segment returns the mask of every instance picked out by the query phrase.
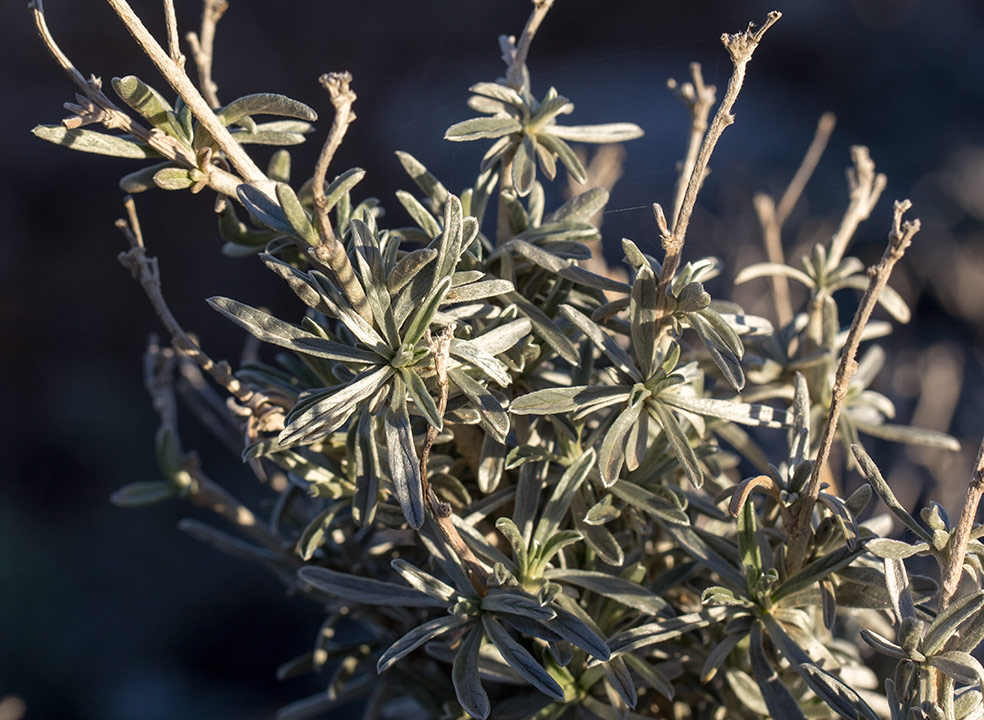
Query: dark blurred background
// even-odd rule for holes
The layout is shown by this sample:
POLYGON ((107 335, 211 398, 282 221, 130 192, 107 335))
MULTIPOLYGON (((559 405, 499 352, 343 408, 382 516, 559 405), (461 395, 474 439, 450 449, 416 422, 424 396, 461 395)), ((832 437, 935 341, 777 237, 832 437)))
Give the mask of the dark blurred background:
MULTIPOLYGON (((118 178, 139 166, 127 161, 71 152, 31 137, 32 125, 59 122, 75 88, 44 51, 22 1, 8 7, 2 27, 0 251, 0 457, 0 716, 16 717, 20 697, 30 718, 267 718, 281 705, 324 688, 325 678, 276 681, 276 666, 311 647, 322 613, 304 599, 285 597, 280 584, 262 569, 218 554, 176 531, 176 522, 194 512, 177 502, 132 511, 112 507, 107 496, 124 483, 157 478, 152 446, 156 420, 141 383, 141 358, 147 335, 160 327, 138 286, 114 259, 125 243, 112 223, 122 212, 118 178)), ((884 342, 891 360, 875 386, 896 401, 898 420, 949 431, 965 442, 962 455, 903 451, 871 440, 869 447, 909 506, 929 488, 956 513, 984 421, 981 409, 984 302, 984 5, 974 0, 800 0, 789 2, 559 0, 535 40, 529 62, 537 95, 554 85, 577 104, 569 123, 635 121, 648 133, 629 145, 624 177, 615 190, 602 228, 613 259, 623 235, 656 254, 659 242, 649 205, 671 202, 676 162, 683 156, 688 120, 664 81, 686 78, 689 61, 701 61, 706 79, 723 91, 732 67, 718 39, 777 8, 785 14, 755 55, 731 126, 718 146, 688 241, 688 258, 712 252, 730 263, 715 291, 730 294, 734 267, 763 257, 751 199, 757 191, 781 196, 826 109, 839 121, 826 154, 785 232, 787 255, 796 258, 832 231, 848 200, 844 174, 851 144, 865 144, 890 182, 878 209, 860 229, 853 253, 869 263, 881 254, 894 198, 911 197, 924 228, 891 282, 915 308, 915 320, 884 342)), ((322 71, 348 69, 354 74, 358 116, 333 164, 333 174, 356 165, 369 171, 359 190, 381 197, 396 225, 405 222, 392 192, 410 186, 392 152, 401 148, 417 156, 455 192, 471 183, 485 144, 452 145, 440 139, 448 125, 471 116, 465 104, 469 84, 501 75, 497 34, 520 32, 530 8, 527 1, 487 2, 297 0, 287 3, 234 0, 217 33, 215 74, 223 101, 260 90, 285 93, 317 108, 326 132, 332 108, 315 80, 322 71)), ((150 253, 160 256, 165 291, 177 316, 216 357, 238 358, 242 334, 206 308, 203 297, 219 294, 270 306, 292 307, 286 290, 254 261, 222 257, 209 196, 156 191, 137 198, 150 253)), ((77 0, 49 0, 46 7, 54 34, 81 71, 104 77, 132 74, 164 87, 107 5, 77 0)), ((193 424, 185 425, 185 443, 200 451, 207 472, 238 494, 256 499, 255 479, 193 424)), ((293 152, 295 180, 309 176, 323 133, 293 152)), ((160 2, 133 3, 159 38, 164 38, 160 2)), ((196 0, 177 1, 181 30, 197 29, 200 7, 196 0)), ((738 296, 752 312, 767 286, 753 283, 738 296)))

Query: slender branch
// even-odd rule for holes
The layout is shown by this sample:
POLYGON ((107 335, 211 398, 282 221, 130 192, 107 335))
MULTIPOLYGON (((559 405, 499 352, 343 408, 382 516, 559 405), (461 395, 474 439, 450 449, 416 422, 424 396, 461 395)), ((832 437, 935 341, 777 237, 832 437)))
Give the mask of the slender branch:
POLYGON ((830 241, 828 256, 828 265, 832 268, 837 266, 842 258, 859 224, 869 217, 887 183, 887 178, 883 173, 875 173, 875 166, 866 147, 860 146, 852 146, 851 154, 854 167, 848 169, 847 174, 850 191, 850 200, 848 208, 837 231, 830 241))
POLYGON ((233 137, 219 119, 183 70, 172 60, 134 12, 126 0, 107 0, 134 38, 171 86, 188 106, 193 114, 225 154, 230 163, 246 182, 260 182, 268 180, 265 175, 233 137))
POLYGON ((954 533, 951 540, 946 566, 942 576, 938 612, 941 613, 947 609, 959 586, 971 532, 981 499, 984 494, 984 441, 983 439, 977 455, 973 473, 967 491, 963 507, 954 533))
POLYGON ((266 395, 246 389, 232 374, 228 364, 224 361, 215 363, 184 330, 173 315, 162 294, 158 260, 147 256, 141 229, 132 197, 126 196, 124 203, 129 220, 118 219, 115 223, 130 243, 130 250, 119 254, 119 261, 132 272, 135 279, 139 281, 158 316, 171 336, 174 347, 193 360, 220 385, 241 403, 258 413, 263 414, 273 407, 266 395))
POLYGON ((679 264, 688 226, 695 206, 697 196, 715 146, 726 128, 735 121, 731 112, 744 80, 747 65, 764 34, 782 16, 779 11, 771 11, 763 25, 756 30, 752 24, 742 33, 722 35, 722 42, 732 58, 734 69, 724 97, 704 138, 692 171, 689 177, 680 210, 671 229, 666 221, 662 208, 657 204, 653 206, 661 233, 663 247, 666 253, 657 289, 657 303, 655 317, 657 331, 661 329, 667 306, 667 290, 679 264))
POLYGON ((507 60, 508 66, 506 79, 508 83, 517 89, 521 89, 523 85, 523 71, 532 41, 540 25, 553 4, 555 0, 533 0, 534 8, 526 24, 514 51, 507 60))
POLYGON ((512 178, 512 152, 504 159, 500 168, 496 228, 496 247, 500 246, 511 240, 513 236, 510 224, 508 205, 503 199, 503 194, 513 189, 512 178))
POLYGON ((316 163, 312 185, 314 200, 316 225, 322 242, 310 251, 314 258, 333 272, 342 290, 355 310, 371 324, 373 319, 364 290, 355 275, 354 270, 343 245, 336 237, 330 221, 325 188, 327 169, 349 126, 356 117, 351 107, 357 97, 350 87, 352 76, 346 72, 324 74, 319 79, 320 84, 328 91, 335 113, 333 124, 316 163))
POLYGON ((897 261, 902 258, 912 239, 920 228, 919 220, 902 222, 903 215, 912 206, 909 200, 895 202, 893 226, 885 252, 878 264, 868 269, 869 283, 852 322, 836 374, 829 411, 809 482, 800 502, 800 507, 788 535, 787 567, 791 573, 801 568, 805 559, 806 547, 809 536, 806 531, 810 524, 815 504, 820 491, 822 474, 830 452, 850 382, 857 369, 856 356, 864 328, 868 321, 880 294, 885 287, 897 261))
POLYGON ((176 66, 183 71, 186 60, 180 49, 176 14, 174 4, 174 0, 164 0, 164 6, 168 45, 169 56, 176 66))
POLYGON ((214 41, 216 26, 228 7, 228 0, 203 0, 203 8, 200 32, 196 34, 192 31, 186 34, 186 39, 191 47, 199 81, 199 86, 204 97, 212 108, 218 108, 221 104, 217 95, 217 86, 212 77, 212 66, 214 55, 214 41))
MULTIPOLYGON (((427 467, 431 449, 438 436, 438 429, 429 425, 420 457, 420 472, 423 492, 433 520, 450 546, 463 562, 467 571, 471 582, 480 595, 484 595, 487 590, 487 572, 473 552, 462 539, 452 520, 452 508, 448 503, 440 501, 429 482, 427 467)), ((438 388, 437 410, 439 415, 443 418, 447 407, 449 388, 447 365, 450 349, 450 343, 453 337, 454 325, 448 325, 431 338, 430 347, 434 361, 434 367, 438 388)))
POLYGON ((668 79, 667 85, 687 107, 691 115, 691 122, 687 153, 681 167, 676 187, 671 226, 676 226, 688 186, 696 164, 704 135, 707 129, 710 112, 716 100, 716 86, 704 84, 700 63, 693 62, 690 66, 692 81, 678 85, 675 79, 668 79))
MULTIPOLYGON (((754 199, 754 204, 763 232, 763 238, 769 262, 780 264, 785 263, 781 237, 781 229, 802 193, 809 179, 812 175, 825 149, 836 122, 834 114, 829 112, 823 114, 819 120, 814 137, 797 171, 787 187, 777 207, 773 198, 765 194, 757 194, 754 199)), ((779 325, 785 326, 793 319, 793 313, 789 290, 788 279, 782 275, 773 275, 770 279, 779 325)))

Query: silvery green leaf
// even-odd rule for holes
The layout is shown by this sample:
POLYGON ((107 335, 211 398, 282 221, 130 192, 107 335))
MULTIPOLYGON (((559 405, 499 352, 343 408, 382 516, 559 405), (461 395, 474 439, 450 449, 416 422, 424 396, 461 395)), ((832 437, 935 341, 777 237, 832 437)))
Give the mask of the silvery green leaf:
POLYGON ((261 190, 253 185, 243 183, 237 186, 237 195, 255 223, 292 237, 300 237, 289 221, 282 208, 261 190))
POLYGON ((271 157, 268 164, 267 174, 273 181, 288 183, 290 178, 291 164, 291 158, 290 153, 286 150, 281 149, 274 152, 271 157))
POLYGON ((885 638, 879 634, 867 628, 863 628, 860 632, 862 639, 872 647, 882 653, 898 659, 908 660, 910 655, 901 648, 901 647, 885 638))
POLYGON ((766 657, 762 644, 762 635, 760 623, 755 623, 752 627, 749 648, 749 657, 754 675, 770 715, 775 718, 788 718, 792 720, 799 718, 806 718, 796 701, 790 692, 766 657))
POLYGON ((535 659, 524 647, 514 640, 498 621, 491 614, 484 614, 481 618, 486 634, 507 663, 515 670, 528 682, 542 692, 556 700, 564 700, 564 695, 563 691, 554 679, 535 659))
POLYGON ((432 261, 437 257, 438 253, 435 248, 420 248, 405 255, 395 266, 387 278, 387 288, 390 294, 394 296, 432 261))
POLYGON ((621 510, 614 507, 611 495, 605 495, 602 499, 588 510, 584 517, 584 522, 590 525, 597 526, 601 526, 613 521, 621 516, 621 510))
POLYGON ((638 485, 623 479, 608 488, 611 494, 638 509, 671 524, 688 525, 689 521, 687 514, 661 497, 638 485))
POLYGON ((581 285, 606 290, 611 290, 621 292, 629 292, 630 288, 626 284, 589 271, 548 252, 538 246, 519 238, 515 238, 507 243, 504 247, 510 249, 518 255, 543 268, 559 276, 581 285))
MULTIPOLYGON (((435 273, 432 283, 432 291, 443 278, 452 276, 457 266, 461 252, 464 248, 465 221, 460 199, 453 195, 449 195, 444 207, 443 230, 440 236, 431 243, 431 247, 436 247, 438 251, 438 256, 435 262, 435 273)), ((469 223, 470 230, 477 230, 473 226, 469 223)))
POLYGON ((509 431, 509 417, 497 399, 480 383, 461 370, 454 368, 449 368, 448 372, 449 378, 454 385, 465 394, 476 408, 480 411, 482 423, 500 442, 504 442, 509 431))
POLYGON ((722 579, 737 588, 745 588, 745 581, 743 575, 732 563, 708 545, 692 527, 679 525, 664 524, 663 529, 675 540, 677 544, 693 558, 717 573, 722 579))
POLYGON ((555 96, 540 103, 531 119, 532 122, 535 126, 542 127, 558 115, 563 114, 569 114, 573 111, 574 105, 566 97, 560 96, 555 96))
POLYGON ((425 643, 461 625, 471 622, 471 618, 464 617, 457 615, 447 615, 432 620, 411 630, 391 645, 380 657, 377 663, 377 672, 382 673, 398 661, 425 643))
POLYGON ((119 182, 119 187, 126 193, 134 194, 155 188, 157 185, 154 179, 158 171, 163 169, 174 168, 174 164, 169 160, 164 162, 143 168, 128 174, 122 177, 119 182))
POLYGON ((195 171, 177 167, 165 167, 153 175, 153 182, 155 186, 163 190, 174 191, 188 189, 195 185, 196 179, 193 174, 195 171))
POLYGON ((321 243, 318 234, 292 188, 284 183, 277 183, 276 188, 276 195, 282 209, 295 234, 313 247, 321 243))
POLYGON ((821 580, 831 574, 849 565, 856 559, 866 552, 865 546, 860 544, 857 548, 852 549, 846 546, 841 547, 811 562, 805 567, 782 583, 772 594, 772 601, 776 602, 821 580))
POLYGON ((481 600, 481 607, 483 611, 492 612, 500 612, 523 616, 538 622, 548 621, 556 618, 556 612, 551 608, 540 604, 536 598, 518 589, 505 589, 491 588, 481 600))
POLYGON ((460 122, 451 126, 445 133, 444 139, 456 142, 475 140, 485 138, 499 138, 506 135, 517 133, 522 130, 522 124, 513 117, 481 117, 460 122))
POLYGON ((585 242, 598 239, 601 235, 595 226, 587 222, 576 222, 567 220, 542 224, 536 227, 529 227, 518 233, 517 237, 559 257, 566 259, 577 259, 586 260, 591 257, 590 251, 581 243, 571 242, 575 240, 580 240, 585 242))
POLYGON ((320 567, 305 566, 298 571, 298 578, 303 582, 331 596, 357 603, 376 606, 411 607, 446 607, 447 603, 440 599, 432 597, 406 586, 352 575, 320 567))
POLYGON ((384 414, 384 425, 391 477, 394 493, 401 506, 408 524, 414 529, 419 529, 424 522, 423 492, 422 488, 419 462, 414 445, 412 431, 406 405, 406 390, 403 382, 398 374, 394 379, 393 397, 390 406, 384 414))
POLYGON ((547 133, 542 133, 537 136, 538 144, 558 157, 564 165, 571 177, 578 183, 583 184, 587 180, 586 172, 580 160, 570 147, 554 133, 555 126, 547 133))
POLYGON ((529 336, 532 326, 528 318, 523 317, 486 331, 468 341, 473 345, 480 348, 493 355, 497 355, 510 349, 529 336))
MULTIPOLYGON (((325 189, 325 208, 324 212, 328 212, 341 202, 350 191, 365 175, 365 171, 359 168, 352 168, 338 175, 325 189)), ((343 229, 345 225, 339 218, 338 226, 343 229)))
POLYGON ((400 372, 406 385, 409 396, 413 401, 418 414, 425 418, 431 426, 438 430, 443 428, 443 420, 435 402, 423 381, 413 368, 401 368, 400 372))
POLYGON ((259 257, 269 269, 286 281, 294 293, 309 307, 330 316, 336 316, 334 303, 327 301, 312 277, 277 258, 266 253, 261 253, 259 257))
POLYGON ((435 238, 441 233, 441 228, 436 218, 415 198, 411 194, 404 191, 396 191, 397 198, 417 225, 422 228, 429 237, 435 238))
POLYGON ((486 494, 494 492, 498 486, 505 468, 506 446, 500 442, 491 434, 485 433, 483 440, 477 475, 477 481, 480 491, 486 494))
POLYGON ((588 190, 573 197, 544 219, 545 224, 565 221, 572 222, 589 222, 599 211, 603 210, 609 199, 609 193, 605 188, 597 187, 588 190))
POLYGON ((968 653, 956 650, 952 650, 939 653, 927 658, 927 663, 961 683, 971 685, 977 684, 984 685, 984 666, 974 657, 968 653))
POLYGON ((919 651, 928 656, 938 653, 952 637, 958 634, 961 638, 964 634, 961 626, 976 615, 980 616, 984 607, 984 591, 977 590, 955 600, 943 613, 939 614, 926 630, 919 646, 919 651))
POLYGON ((179 490, 177 485, 170 481, 147 481, 127 484, 112 493, 109 500, 118 507, 137 507, 144 506, 179 497, 179 490))
POLYGON ((735 277, 734 282, 736 286, 755 278, 762 277, 783 276, 795 280, 808 288, 814 288, 815 284, 812 278, 802 271, 784 264, 767 262, 750 265, 742 269, 735 277))
MULTIPOLYGON (((877 297, 877 301, 897 322, 908 323, 911 318, 911 312, 907 304, 898 292, 886 284, 877 297)), ((846 278, 835 284, 835 289, 850 288, 863 291, 867 290, 869 283, 867 276, 863 275, 858 275, 846 278)))
POLYGON ((159 156, 154 150, 125 136, 108 135, 83 128, 68 129, 61 125, 39 125, 32 129, 32 134, 49 142, 84 152, 119 157, 137 159, 158 158, 159 156))
POLYGON ((619 656, 642 681, 644 687, 648 687, 668 699, 673 699, 675 692, 673 685, 662 672, 658 670, 649 662, 631 653, 627 653, 619 656))
POLYGON ((909 586, 908 575, 904 565, 900 559, 885 558, 884 562, 885 572, 885 582, 892 605, 900 621, 909 618, 915 618, 915 610, 909 586))
POLYGON ((770 712, 765 703, 758 685, 754 679, 746 673, 734 667, 725 667, 724 676, 728 685, 743 706, 763 717, 771 717, 770 712))
POLYGON ((753 598, 755 589, 764 570, 762 560, 759 542, 756 512, 754 503, 749 500, 744 503, 738 515, 737 522, 737 541, 739 553, 745 572, 749 594, 753 598))
POLYGON ((544 415, 564 413, 572 413, 589 406, 597 409, 626 401, 631 393, 627 386, 612 386, 594 385, 543 389, 529 393, 513 400, 510 406, 510 412, 517 415, 526 415, 531 414, 544 415))
POLYGON ((624 551, 612 533, 606 528, 602 526, 593 526, 586 523, 584 519, 588 509, 581 497, 580 493, 574 493, 571 504, 571 512, 574 528, 582 534, 585 544, 598 555, 603 562, 614 567, 621 567, 625 559, 624 551))
POLYGON ((678 393, 666 392, 659 395, 658 402, 703 416, 714 417, 749 426, 759 426, 776 429, 791 426, 792 418, 787 412, 764 405, 742 403, 712 398, 692 397, 678 393))
POLYGON ((277 438, 282 447, 303 443, 308 444, 333 432, 343 425, 351 415, 358 403, 373 395, 395 372, 391 366, 368 368, 361 373, 350 383, 308 407, 291 420, 277 438))
POLYGON ((503 536, 509 543, 512 549, 518 566, 521 573, 525 573, 528 567, 528 554, 527 545, 521 532, 513 520, 507 517, 501 517, 495 522, 496 527, 503 536))
POLYGON ((649 377, 654 371, 658 349, 656 341, 656 310, 658 301, 657 294, 658 287, 656 278, 651 268, 647 265, 642 265, 637 270, 636 277, 632 285, 630 301, 631 337, 633 350, 643 375, 649 377))
POLYGON ((674 638, 679 636, 714 624, 719 621, 704 613, 692 613, 670 618, 664 618, 617 633, 608 639, 608 644, 613 656, 618 656, 674 638))
POLYGON ((290 146, 302 144, 306 139, 303 134, 292 132, 281 132, 269 130, 260 130, 255 132, 235 131, 230 133, 231 137, 240 145, 249 144, 275 146, 290 146))
POLYGON ((543 575, 544 578, 581 587, 619 603, 650 614, 659 614, 666 606, 666 602, 643 587, 626 579, 598 571, 556 568, 546 570, 543 575))
POLYGON ((511 383, 511 378, 507 366, 492 355, 473 342, 453 337, 450 344, 450 355, 468 365, 478 370, 502 387, 508 387, 511 383))
POLYGON ((615 656, 603 665, 607 680, 623 702, 630 707, 635 707, 638 699, 636 690, 627 666, 622 656, 615 656))
POLYGON ((482 82, 472 85, 469 89, 470 92, 495 99, 507 104, 522 107, 526 105, 523 99, 515 89, 501 83, 482 82))
POLYGON ((476 626, 466 635, 455 656, 452 669, 452 679, 457 699, 460 705, 474 718, 485 720, 490 712, 490 704, 486 693, 481 684, 481 678, 479 674, 479 656, 484 636, 483 628, 476 626))
POLYGON ((421 339, 434 319, 439 307, 450 288, 451 278, 446 276, 438 283, 424 303, 410 316, 403 333, 403 343, 412 347, 421 339))
MULTIPOLYGON (((715 646, 708 655, 702 667, 700 677, 701 682, 706 683, 710 681, 716 674, 718 670, 728 657, 739 641, 743 639, 743 635, 737 633, 725 636, 722 641, 715 646)), ((632 664, 630 658, 635 657, 630 654, 625 656, 628 661, 632 664)))
POLYGON ((921 446, 945 449, 952 451, 959 451, 960 443, 957 439, 945 433, 924 429, 886 423, 878 424, 862 422, 855 419, 853 424, 863 433, 889 441, 921 446))
POLYGON ((562 519, 570 507, 574 495, 588 476, 594 463, 596 456, 595 451, 591 448, 587 448, 574 462, 569 465, 555 486, 550 498, 545 503, 533 537, 533 542, 542 545, 559 529, 562 519))
POLYGON ((707 319, 707 315, 695 312, 687 314, 687 318, 702 340, 714 364, 721 373, 727 383, 736 391, 741 391, 745 383, 745 378, 740 362, 740 356, 735 353, 730 344, 707 319))
POLYGON ((340 505, 332 504, 319 513, 303 530, 296 544, 296 552, 305 562, 309 561, 324 542, 329 528, 340 510, 340 505))
POLYGON ((148 121, 156 128, 164 130, 167 124, 167 111, 173 111, 171 104, 156 90, 142 82, 138 77, 132 75, 121 78, 112 78, 113 89, 124 103, 148 121))
POLYGON ((632 360, 628 355, 615 341, 609 334, 574 307, 565 304, 560 306, 560 312, 586 336, 592 343, 596 347, 605 354, 612 363, 635 382, 640 382, 644 379, 632 360))
POLYGON ((227 126, 238 122, 244 118, 255 115, 274 115, 295 118, 310 122, 317 121, 317 113, 305 104, 282 95, 267 93, 259 93, 238 98, 217 112, 219 119, 227 126))
POLYGON ((534 141, 530 136, 524 134, 522 140, 517 146, 512 158, 511 175, 513 185, 519 197, 526 197, 532 190, 536 175, 536 153, 534 141))
POLYGON ((402 151, 397 151, 396 154, 405 171, 423 192, 438 206, 443 205, 449 195, 447 190, 434 175, 429 172, 426 167, 410 154, 402 151))
POLYGON ((804 664, 800 665, 800 673, 810 687, 828 706, 847 720, 880 720, 880 716, 850 687, 835 676, 823 670, 815 664, 804 664))
POLYGON ((616 143, 636 139, 643 135, 643 130, 636 124, 622 122, 581 126, 569 126, 551 125, 547 128, 547 132, 556 137, 575 142, 600 143, 616 143))
POLYGON ((515 287, 511 281, 500 279, 490 279, 466 284, 462 286, 453 288, 445 299, 446 303, 455 303, 470 302, 491 297, 496 297, 514 291, 515 287))
POLYGON ((871 458, 859 444, 852 444, 851 449, 874 491, 897 517, 924 542, 930 543, 932 539, 930 535, 905 509, 899 502, 871 458))
POLYGON ((929 545, 926 543, 911 544, 902 541, 884 538, 874 538, 867 543, 867 549, 877 557, 885 559, 896 559, 901 560, 929 550, 929 545))
POLYGON ((666 405, 661 402, 651 402, 646 405, 652 412, 664 432, 674 454, 692 485, 698 488, 703 485, 703 474, 695 452, 679 422, 666 405))
MULTIPOLYGON (((640 413, 644 411, 644 406, 647 396, 646 391, 638 391, 635 387, 632 394, 636 397, 630 397, 630 401, 626 408, 620 412, 606 433, 598 452, 598 464, 600 477, 604 487, 609 488, 613 486, 619 478, 625 459, 625 440, 632 426, 637 423, 640 413)), ((640 384, 637 388, 643 388, 640 384)))
POLYGON ((548 316, 538 307, 524 298, 517 292, 512 292, 502 296, 503 300, 517 306, 521 313, 527 317, 532 324, 534 332, 538 335, 555 351, 565 360, 574 365, 578 363, 578 355, 576 347, 548 316))
POLYGON ((573 530, 562 530, 549 537, 541 547, 536 547, 536 555, 541 566, 547 563, 559 552, 564 548, 579 542, 583 539, 583 535, 579 531, 573 530))
POLYGON ((374 521, 378 503, 380 478, 385 474, 374 429, 379 422, 368 413, 368 408, 364 408, 358 421, 351 455, 356 488, 352 501, 352 521, 359 527, 369 526, 374 521))

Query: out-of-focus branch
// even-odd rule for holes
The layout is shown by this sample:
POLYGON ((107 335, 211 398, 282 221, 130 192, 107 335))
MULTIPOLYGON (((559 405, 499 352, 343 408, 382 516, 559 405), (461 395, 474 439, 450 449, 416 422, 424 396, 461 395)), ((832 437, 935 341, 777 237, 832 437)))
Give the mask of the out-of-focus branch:
POLYGON ((203 9, 200 30, 199 34, 192 31, 187 33, 186 39, 191 47, 199 81, 200 90, 210 106, 217 109, 221 104, 217 95, 217 86, 212 77, 212 65, 214 57, 214 40, 217 23, 228 8, 228 0, 203 0, 203 9))

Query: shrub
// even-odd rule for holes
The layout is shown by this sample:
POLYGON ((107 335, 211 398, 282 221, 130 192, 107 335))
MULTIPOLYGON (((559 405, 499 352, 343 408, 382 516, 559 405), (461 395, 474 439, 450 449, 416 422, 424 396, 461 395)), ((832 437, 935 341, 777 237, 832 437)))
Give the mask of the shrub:
POLYGON ((321 77, 336 113, 310 180, 291 186, 289 147, 304 142, 317 115, 302 102, 264 92, 220 104, 211 75, 211 39, 226 3, 206 0, 201 32, 189 36, 199 87, 185 74, 172 7, 167 1, 168 49, 156 42, 124 0, 108 0, 177 96, 174 102, 135 76, 112 80, 121 107, 59 52, 38 0, 33 11, 43 40, 81 91, 68 119, 33 131, 44 139, 88 152, 154 161, 120 180, 128 194, 152 189, 214 191, 224 253, 263 263, 306 305, 287 321, 228 297, 212 297, 211 306, 257 339, 282 350, 272 363, 250 362, 235 370, 211 359, 168 309, 130 196, 119 227, 131 246, 120 258, 140 282, 170 337, 148 347, 146 382, 161 420, 156 447, 163 480, 125 486, 112 499, 129 507, 180 497, 223 516, 236 535, 190 520, 180 527, 212 546, 265 564, 291 588, 325 605, 327 617, 311 652, 281 667, 280 676, 334 667, 327 692, 283 709, 283 718, 311 717, 352 699, 364 699, 367 718, 407 711, 444 718, 701 717, 984 718, 984 668, 971 654, 984 637, 983 530, 973 524, 984 481, 981 456, 957 523, 935 502, 914 517, 899 503, 862 445, 863 436, 953 449, 950 436, 888 423, 894 412, 887 398, 867 388, 885 359, 875 344, 856 360, 860 345, 891 330, 869 319, 877 303, 901 323, 910 311, 886 282, 920 227, 897 201, 884 256, 870 269, 848 254, 855 229, 868 217, 886 185, 864 147, 853 148, 848 207, 835 234, 796 265, 784 263, 780 232, 833 128, 825 116, 800 171, 782 199, 757 201, 770 262, 738 269, 736 283, 769 278, 775 323, 707 293, 703 284, 723 270, 717 259, 684 257, 687 230, 714 147, 728 126, 752 54, 781 14, 722 39, 734 68, 721 102, 694 64, 689 82, 674 87, 691 115, 691 133, 672 206, 653 205, 664 253, 659 259, 622 240, 628 273, 606 265, 595 219, 608 201, 613 155, 590 165, 567 142, 619 143, 642 135, 635 124, 573 125, 559 122, 575 108, 553 88, 536 97, 525 62, 531 41, 553 0, 537 0, 521 36, 500 38, 506 76, 470 87, 472 116, 445 131, 449 142, 479 141, 489 146, 473 185, 454 195, 413 156, 397 153, 416 190, 396 194, 415 225, 384 228, 382 205, 362 191, 363 170, 327 173, 353 115, 352 77, 342 72, 321 77), (262 519, 208 477, 177 435, 175 377, 178 371, 198 389, 219 433, 244 435, 243 460, 277 494, 270 517, 262 519), (843 498, 830 450, 841 441, 869 483, 843 498), (601 182, 548 212, 542 180, 555 180, 559 165, 577 183, 601 182), (876 495, 905 527, 908 539, 892 539, 889 515, 858 519, 876 495), (834 296, 844 289, 863 293, 850 326, 844 332, 834 296), (280 146, 264 172, 246 150, 252 144, 280 146), (365 642, 341 643, 334 632, 343 621, 357 626, 365 642), (791 302, 788 280, 803 284, 809 297, 800 309, 791 302), (221 418, 206 376, 229 395, 221 418), (909 571, 931 567, 935 558, 939 580, 909 571))

